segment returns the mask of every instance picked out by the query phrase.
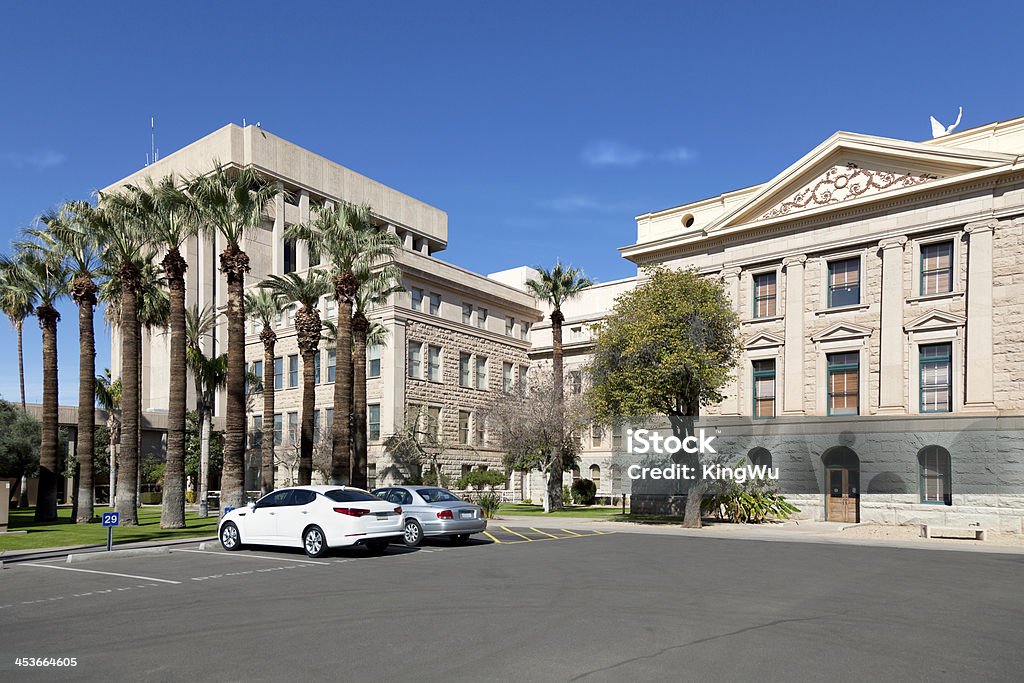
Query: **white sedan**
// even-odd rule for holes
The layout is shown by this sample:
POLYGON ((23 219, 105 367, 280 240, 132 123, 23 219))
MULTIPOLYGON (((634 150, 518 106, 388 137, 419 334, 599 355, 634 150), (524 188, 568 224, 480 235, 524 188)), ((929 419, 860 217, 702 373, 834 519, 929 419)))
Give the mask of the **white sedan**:
POLYGON ((322 557, 329 549, 364 544, 371 553, 382 553, 391 542, 402 542, 405 520, 402 508, 356 488, 342 486, 316 485, 279 489, 244 507, 231 510, 222 517, 217 530, 224 550, 233 551, 247 544, 302 547, 309 557, 322 557))

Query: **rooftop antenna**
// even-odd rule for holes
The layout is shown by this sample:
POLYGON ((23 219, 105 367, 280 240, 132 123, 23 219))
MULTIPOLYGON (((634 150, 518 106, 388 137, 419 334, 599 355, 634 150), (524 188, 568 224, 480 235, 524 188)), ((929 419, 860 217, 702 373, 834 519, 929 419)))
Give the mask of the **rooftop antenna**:
POLYGON ((945 128, 933 115, 930 118, 933 139, 941 137, 950 134, 960 123, 962 115, 962 107, 961 105, 955 123, 945 128))

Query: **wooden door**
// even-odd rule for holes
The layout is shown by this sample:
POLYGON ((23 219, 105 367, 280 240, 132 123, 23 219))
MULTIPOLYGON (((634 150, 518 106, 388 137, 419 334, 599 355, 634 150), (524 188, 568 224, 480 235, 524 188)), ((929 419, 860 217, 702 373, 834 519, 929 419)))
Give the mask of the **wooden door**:
POLYGON ((826 475, 827 492, 826 497, 826 521, 854 523, 859 522, 859 471, 845 468, 827 468, 826 475))

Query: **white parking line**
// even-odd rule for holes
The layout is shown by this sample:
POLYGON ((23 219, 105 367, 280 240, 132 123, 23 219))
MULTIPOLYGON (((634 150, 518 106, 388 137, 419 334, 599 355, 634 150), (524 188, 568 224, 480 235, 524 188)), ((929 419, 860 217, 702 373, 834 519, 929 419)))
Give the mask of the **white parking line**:
POLYGON ((23 566, 47 568, 58 570, 105 575, 126 578, 130 578, 148 581, 153 581, 170 584, 179 584, 182 582, 172 580, 150 577, 103 571, 82 569, 44 564, 26 563, 23 566))
POLYGON ((327 565, 330 563, 313 560, 302 559, 291 557, 276 557, 257 555, 245 553, 246 554, 239 554, 215 551, 198 550, 188 549, 176 549, 172 552, 186 552, 217 555, 221 556, 240 557, 270 560, 279 562, 282 561, 301 562, 320 565, 327 565))

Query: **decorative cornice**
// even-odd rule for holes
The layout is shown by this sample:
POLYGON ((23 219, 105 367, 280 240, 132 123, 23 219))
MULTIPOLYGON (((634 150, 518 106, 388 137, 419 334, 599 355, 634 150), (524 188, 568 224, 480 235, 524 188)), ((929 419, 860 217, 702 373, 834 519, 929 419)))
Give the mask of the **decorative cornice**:
POLYGON ((964 230, 967 234, 970 234, 986 232, 994 232, 998 224, 998 220, 994 218, 989 218, 983 220, 971 222, 965 225, 964 230))

